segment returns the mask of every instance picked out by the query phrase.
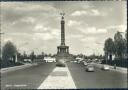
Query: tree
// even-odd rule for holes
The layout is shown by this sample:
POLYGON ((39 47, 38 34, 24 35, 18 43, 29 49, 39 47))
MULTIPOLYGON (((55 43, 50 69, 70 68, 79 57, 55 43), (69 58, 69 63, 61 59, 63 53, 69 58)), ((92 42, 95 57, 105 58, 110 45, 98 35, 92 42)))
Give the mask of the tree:
POLYGON ((114 37, 115 49, 115 53, 116 57, 118 57, 119 59, 123 59, 122 58, 125 53, 126 46, 126 42, 124 38, 122 36, 120 32, 117 32, 114 37))
POLYGON ((17 52, 17 57, 20 62, 22 60, 22 56, 21 53, 17 52))
POLYGON ((109 38, 105 41, 104 48, 105 54, 108 60, 108 55, 110 58, 111 61, 112 59, 112 53, 113 55, 115 51, 115 47, 114 42, 111 38, 109 38))
POLYGON ((125 36, 125 57, 127 57, 127 49, 128 45, 127 40, 128 37, 126 36, 128 36, 127 31, 126 29, 125 36))
POLYGON ((34 60, 35 56, 34 52, 35 51, 31 52, 30 56, 32 63, 34 60))
POLYGON ((3 47, 2 53, 2 57, 5 62, 6 66, 7 64, 9 61, 9 60, 13 60, 14 64, 15 63, 15 59, 14 59, 17 52, 17 50, 15 44, 14 46, 12 42, 8 41, 3 47))
POLYGON ((25 51, 24 50, 23 57, 24 58, 28 58, 28 57, 25 51))

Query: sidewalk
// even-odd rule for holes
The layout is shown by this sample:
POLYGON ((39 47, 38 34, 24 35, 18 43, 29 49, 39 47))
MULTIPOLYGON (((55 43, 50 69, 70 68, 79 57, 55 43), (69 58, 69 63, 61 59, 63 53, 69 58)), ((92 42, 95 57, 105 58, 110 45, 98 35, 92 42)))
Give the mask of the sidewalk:
POLYGON ((45 82, 41 82, 43 83, 37 88, 40 89, 76 89, 76 87, 71 75, 69 70, 68 67, 56 67, 44 81, 45 82))
MULTIPOLYGON (((118 67, 117 66, 115 70, 114 67, 114 66, 107 65, 110 67, 110 70, 117 71, 123 73, 127 74, 125 73, 127 73, 127 68, 118 67)), ((94 63, 95 66, 99 68, 100 68, 105 64, 98 64, 94 63)))
POLYGON ((1 74, 8 72, 14 71, 17 70, 22 69, 36 65, 38 64, 24 64, 26 65, 14 66, 15 67, 2 68, 0 71, 1 74))

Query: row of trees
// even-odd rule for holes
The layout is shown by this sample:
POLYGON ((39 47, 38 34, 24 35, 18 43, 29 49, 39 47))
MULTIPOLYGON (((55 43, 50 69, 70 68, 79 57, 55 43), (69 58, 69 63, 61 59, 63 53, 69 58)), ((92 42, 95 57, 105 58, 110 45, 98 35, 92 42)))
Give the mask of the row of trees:
POLYGON ((73 54, 74 58, 79 57, 85 59, 103 59, 105 57, 101 55, 96 55, 94 54, 87 56, 83 54, 77 54, 79 55, 74 55, 73 54))
POLYGON ((26 54, 26 52, 22 53, 24 54, 22 56, 19 52, 19 57, 24 58, 32 58, 41 59, 45 57, 55 57, 55 55, 49 54, 47 54, 43 52, 40 54, 36 55, 34 51, 33 50, 30 54, 26 54))
POLYGON ((7 67, 13 64, 14 66, 16 63, 16 58, 18 62, 19 61, 23 61, 25 59, 31 59, 33 61, 35 59, 42 59, 46 56, 55 56, 51 54, 45 54, 43 51, 41 54, 37 55, 36 56, 33 50, 30 54, 26 54, 26 53, 25 51, 22 55, 20 52, 19 53, 15 45, 10 41, 9 41, 3 46, 2 51, 2 60, 0 60, 0 63, 3 63, 0 65, 4 65, 4 67, 7 67))
POLYGON ((122 36, 121 32, 117 32, 114 36, 114 40, 111 38, 106 39, 104 46, 104 50, 106 59, 108 59, 108 56, 111 61, 112 59, 113 54, 115 57, 116 58, 120 60, 124 59, 127 55, 127 32, 125 33, 125 37, 122 36))
POLYGON ((26 53, 25 51, 22 55, 19 53, 18 57, 23 58, 27 58, 25 59, 30 58, 44 58, 44 53, 42 52, 41 54, 37 55, 36 56, 34 51, 33 50, 30 54, 26 54, 26 53))
POLYGON ((41 54, 37 55, 33 52, 35 51, 33 51, 29 54, 26 54, 26 52, 22 53, 24 54, 19 53, 16 47, 12 42, 8 41, 4 46, 2 50, 2 59, 5 60, 13 59, 13 57, 17 55, 19 58, 43 58, 49 56, 51 57, 56 55, 48 54, 47 54, 43 52, 41 54))

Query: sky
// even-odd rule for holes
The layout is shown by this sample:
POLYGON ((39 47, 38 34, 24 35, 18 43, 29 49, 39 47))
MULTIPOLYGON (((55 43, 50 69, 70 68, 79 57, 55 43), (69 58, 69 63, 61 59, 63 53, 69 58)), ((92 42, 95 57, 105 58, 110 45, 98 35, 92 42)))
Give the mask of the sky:
POLYGON ((65 31, 66 45, 69 46, 69 52, 72 54, 79 54, 81 53, 87 55, 95 54, 97 55, 104 54, 104 53, 103 49, 105 40, 110 37, 113 38, 115 33, 118 31, 123 32, 127 31, 126 30, 127 24, 126 1, 45 1, 35 2, 29 1, 31 2, 1 2, 1 29, 4 33, 2 37, 2 45, 3 45, 8 41, 10 41, 14 43, 20 53, 25 51, 28 54, 33 51, 37 54, 39 54, 42 52, 56 54, 57 52, 57 48, 60 44, 60 32, 61 28, 60 23, 61 18, 60 14, 61 12, 65 12, 65 31))

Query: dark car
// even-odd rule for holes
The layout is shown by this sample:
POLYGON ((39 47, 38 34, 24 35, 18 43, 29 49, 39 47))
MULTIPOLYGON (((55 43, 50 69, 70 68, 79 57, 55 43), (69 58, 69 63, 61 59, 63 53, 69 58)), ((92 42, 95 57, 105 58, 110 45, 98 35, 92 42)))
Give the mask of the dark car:
POLYGON ((60 59, 62 60, 58 60, 56 64, 56 66, 61 67, 65 67, 66 66, 65 61, 66 60, 60 59))

